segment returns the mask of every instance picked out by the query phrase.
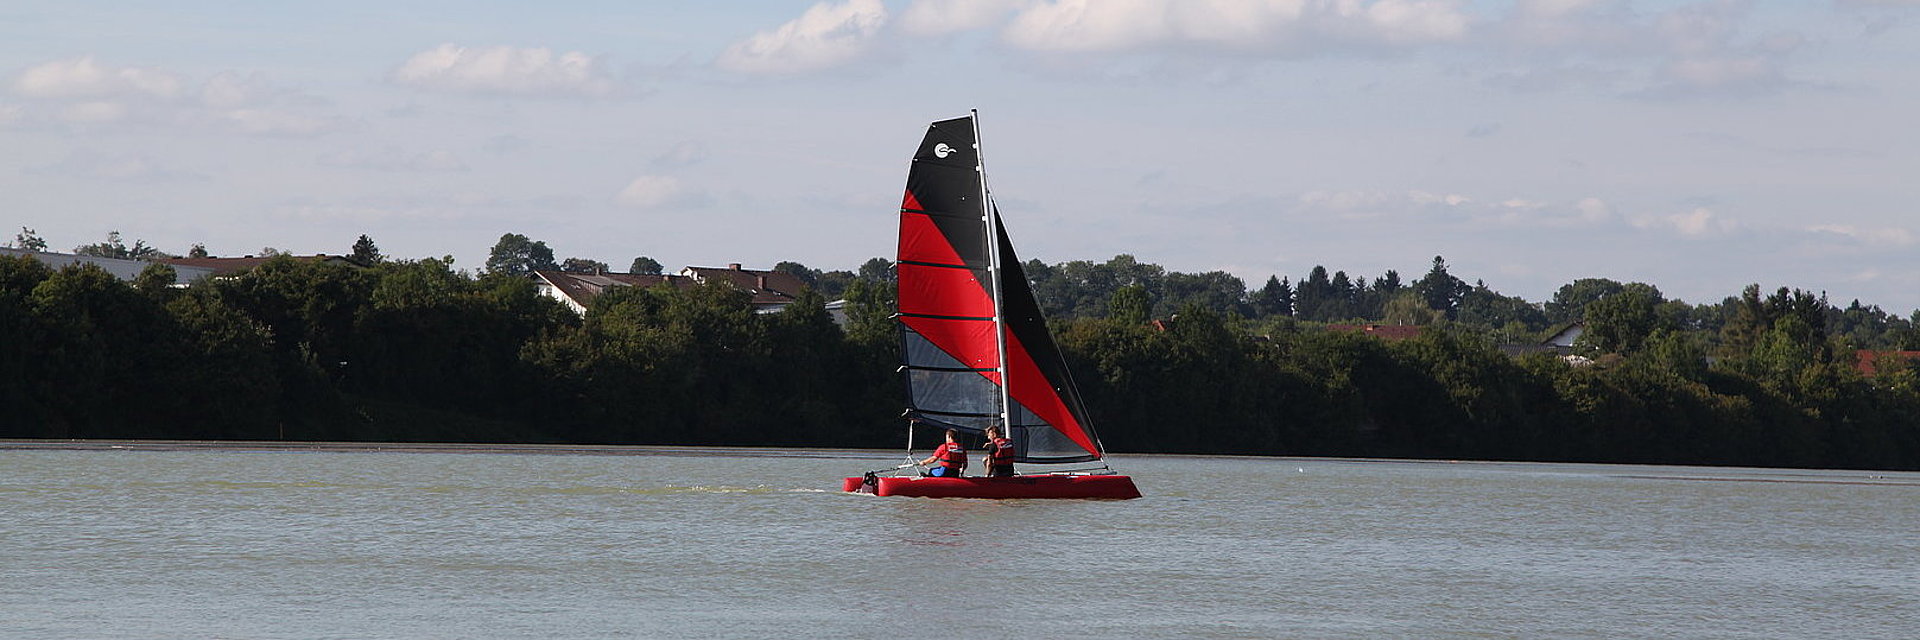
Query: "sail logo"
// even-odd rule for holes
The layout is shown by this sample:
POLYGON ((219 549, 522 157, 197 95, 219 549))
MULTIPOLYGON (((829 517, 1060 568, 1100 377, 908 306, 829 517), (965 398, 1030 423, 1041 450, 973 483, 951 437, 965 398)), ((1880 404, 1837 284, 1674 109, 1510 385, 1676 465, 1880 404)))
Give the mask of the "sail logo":
POLYGON ((945 143, 938 143, 934 149, 935 156, 942 159, 946 158, 955 151, 952 147, 945 143))

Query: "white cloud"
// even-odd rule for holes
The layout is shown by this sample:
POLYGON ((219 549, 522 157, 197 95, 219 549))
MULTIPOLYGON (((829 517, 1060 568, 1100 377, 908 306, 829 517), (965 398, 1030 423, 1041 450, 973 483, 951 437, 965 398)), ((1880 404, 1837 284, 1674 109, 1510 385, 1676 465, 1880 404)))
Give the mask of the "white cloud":
POLYGON ((494 94, 535 95, 603 96, 614 92, 615 85, 599 59, 581 52, 556 53, 550 49, 501 46, 468 48, 447 43, 435 48, 415 54, 392 72, 390 78, 398 84, 436 90, 494 94))
POLYGON ((1458 194, 1437 194, 1416 190, 1409 193, 1409 199, 1412 203, 1421 205, 1434 204, 1444 204, 1448 206, 1458 206, 1470 203, 1472 199, 1466 196, 1458 194))
POLYGON ((705 160, 708 154, 705 145, 695 141, 682 141, 652 160, 652 166, 659 168, 683 168, 697 164, 705 160))
POLYGON ((1300 203, 1311 208, 1329 210, 1339 212, 1354 212, 1376 210, 1391 203, 1394 199, 1389 193, 1377 190, 1351 190, 1347 191, 1315 191, 1302 194, 1298 199, 1300 203))
POLYGON ((1617 0, 1520 0, 1516 3, 1515 12, 1524 15, 1546 17, 1560 17, 1585 12, 1603 6, 1617 4, 1617 0))
POLYGON ((1645 230, 1672 230, 1683 236, 1698 237, 1733 231, 1740 226, 1735 220, 1720 217, 1709 208, 1699 207, 1687 212, 1667 215, 1649 215, 1636 217, 1631 222, 1632 226, 1645 230))
POLYGON ((675 201, 683 196, 684 190, 679 179, 666 176, 643 175, 630 182, 614 199, 619 205, 644 209, 660 207, 675 201))
POLYGON ((1611 219, 1614 215, 1611 206, 1597 198, 1588 197, 1582 199, 1575 204, 1575 208, 1582 220, 1591 223, 1600 223, 1611 219))
POLYGON ((1055 52, 1119 52, 1181 46, 1243 50, 1270 50, 1315 43, 1407 46, 1460 41, 1466 34, 1469 21, 1456 2, 1442 0, 1110 0, 1061 0, 1034 5, 1020 12, 1002 33, 1003 40, 1020 49, 1055 52))
POLYGON ((21 73, 11 85, 15 93, 35 99, 6 114, 12 122, 83 127, 107 125, 173 130, 195 130, 269 136, 315 136, 346 128, 348 121, 338 117, 314 114, 311 107, 327 105, 327 101, 291 88, 274 85, 260 75, 224 71, 199 84, 184 76, 153 67, 120 67, 100 64, 91 56, 40 64, 21 73))
POLYGON ((830 68, 858 58, 867 51, 875 37, 888 21, 888 13, 880 0, 848 0, 838 4, 824 2, 813 6, 798 18, 772 30, 759 32, 746 40, 736 43, 723 52, 715 62, 720 68, 741 73, 802 73, 830 68))
POLYGON ((992 27, 1003 22, 1018 9, 1032 4, 1032 0, 916 0, 901 13, 898 27, 907 34, 917 36, 937 36, 992 27))
POLYGON ((1916 242, 1916 236, 1908 229, 1891 227, 1885 228, 1862 228, 1852 225, 1824 224, 1807 227, 1808 231, 1818 233, 1830 233, 1844 236, 1861 243, 1872 246, 1897 247, 1913 246, 1916 242))
POLYGON ((14 80, 15 93, 32 98, 105 98, 139 96, 171 98, 179 94, 184 81, 173 73, 149 67, 111 67, 98 64, 91 55, 78 58, 48 62, 28 69, 14 80))

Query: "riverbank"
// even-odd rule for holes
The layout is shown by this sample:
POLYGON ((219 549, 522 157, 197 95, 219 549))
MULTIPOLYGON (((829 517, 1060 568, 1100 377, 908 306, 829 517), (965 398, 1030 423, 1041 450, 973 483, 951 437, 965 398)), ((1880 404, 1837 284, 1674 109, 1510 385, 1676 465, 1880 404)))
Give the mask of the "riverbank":
MULTIPOLYGON (((0 439, 0 451, 115 451, 148 452, 182 451, 478 454, 584 456, 828 459, 894 461, 902 454, 898 449, 822 449, 773 447, 459 443, 243 441, 188 440, 0 439)), ((1135 459, 1200 460, 1267 460, 1275 463, 1438 466, 1453 465, 1501 467, 1590 467, 1614 478, 1665 481, 1842 484, 1920 487, 1920 476, 1910 472, 1844 469, 1816 469, 1516 461, 1188 454, 1117 454, 1111 457, 1124 461, 1135 459)))
MULTIPOLYGON (((369 452, 634 456, 769 457, 838 458, 861 459, 880 456, 882 452, 874 451, 870 456, 855 450, 818 450, 746 447, 698 447, 619 445, 528 444, 454 443, 254 441, 174 440, 50 440, 0 439, 0 450, 59 450, 194 451, 369 452)), ((890 457, 898 452, 886 452, 890 457)))

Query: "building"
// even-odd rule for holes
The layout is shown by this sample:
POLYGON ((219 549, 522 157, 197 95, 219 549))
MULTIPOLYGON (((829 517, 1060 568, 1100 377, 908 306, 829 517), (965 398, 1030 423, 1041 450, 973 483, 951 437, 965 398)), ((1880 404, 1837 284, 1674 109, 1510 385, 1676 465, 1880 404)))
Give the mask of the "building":
POLYGON ((713 281, 727 282, 752 294, 751 304, 757 313, 769 313, 777 311, 794 302, 807 285, 791 274, 783 272, 743 269, 741 263, 730 263, 727 268, 697 267, 686 267, 680 272, 681 276, 692 278, 696 282, 703 283, 713 281))
POLYGON ((559 301, 579 315, 584 316, 591 301, 609 288, 623 286, 649 287, 665 283, 684 289, 694 285, 694 280, 683 276, 616 273, 581 273, 552 270, 536 270, 529 274, 541 294, 559 301))
POLYGON ((1855 352, 1855 368, 1862 376, 1873 377, 1879 374, 1881 370, 1913 369, 1920 361, 1920 351, 1881 351, 1862 349, 1855 352))
MULTIPOLYGON (((177 269, 183 268, 210 269, 214 277, 228 277, 260 266, 277 256, 255 256, 250 255, 239 257, 165 258, 155 261, 173 265, 177 269)), ((286 256, 298 261, 317 261, 356 267, 367 266, 344 256, 323 254, 309 256, 286 256)))
MULTIPOLYGON (((581 273, 552 270, 538 270, 530 274, 541 294, 558 300, 583 317, 593 299, 611 287, 630 286, 649 287, 665 283, 683 289, 714 281, 727 283, 751 294, 751 305, 756 313, 774 313, 795 301, 807 286, 793 275, 784 272, 744 269, 740 263, 732 263, 725 268, 703 267, 687 267, 673 275, 651 275, 620 273, 581 273)), ((837 321, 844 315, 836 314, 837 321)))
POLYGON ((156 263, 168 264, 175 270, 175 282, 173 286, 184 287, 197 279, 217 275, 214 269, 201 266, 171 264, 165 260, 153 261, 111 258, 36 251, 10 248, 0 248, 0 255, 33 257, 55 270, 76 264, 91 264, 99 267, 123 281, 132 281, 149 266, 156 263))
POLYGON ((1571 353, 1576 343, 1584 333, 1584 322, 1574 321, 1556 331, 1541 343, 1542 346, 1547 347, 1558 353, 1565 354, 1571 353))
POLYGON ((1359 325, 1337 324, 1329 324, 1324 327, 1329 331, 1342 331, 1355 332, 1374 337, 1390 342, 1395 342, 1418 337, 1425 328, 1418 325, 1389 325, 1369 324, 1359 325))
POLYGON ((1573 347, 1584 332, 1584 322, 1576 321, 1559 327, 1546 338, 1536 343, 1512 343, 1498 345, 1499 350, 1509 356, 1519 356, 1538 353, 1548 353, 1560 356, 1577 365, 1588 359, 1573 355, 1573 347))

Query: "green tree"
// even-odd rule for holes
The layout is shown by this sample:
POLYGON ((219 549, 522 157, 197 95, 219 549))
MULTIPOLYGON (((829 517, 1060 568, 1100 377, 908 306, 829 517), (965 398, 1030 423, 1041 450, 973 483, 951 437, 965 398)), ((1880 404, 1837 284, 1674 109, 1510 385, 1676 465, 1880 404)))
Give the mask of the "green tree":
POLYGON ((1505 339, 1518 341, 1524 335, 1532 334, 1546 328, 1547 323, 1544 314, 1538 306, 1521 298, 1501 294, 1487 287, 1484 282, 1478 282, 1461 299, 1456 319, 1463 324, 1485 327, 1506 334, 1505 339))
POLYGON ((159 302, 143 295, 93 264, 77 264, 63 268, 35 286, 28 304, 39 320, 49 357, 36 364, 29 378, 39 385, 38 395, 47 406, 56 437, 152 437, 169 426, 121 412, 134 408, 149 416, 182 416, 190 414, 177 372, 189 364, 186 333, 167 316, 159 302))
POLYGON ((132 283, 135 289, 152 298, 163 301, 168 298, 167 294, 172 292, 178 278, 176 270, 170 265, 163 263, 152 263, 145 267, 132 283))
POLYGON ((41 252, 46 251, 47 244, 45 240, 39 237, 34 230, 23 226, 20 233, 16 235, 13 245, 16 248, 32 251, 41 252))
POLYGON ((38 286, 53 275, 53 271, 35 257, 0 255, 0 337, 0 379, 10 381, 0 385, 0 437, 50 437, 58 434, 43 428, 53 424, 50 392, 59 390, 45 388, 46 382, 38 369, 48 363, 54 342, 48 336, 53 331, 33 309, 31 296, 38 286))
POLYGON ((1293 316, 1294 300, 1293 288, 1287 280, 1271 275, 1261 289, 1249 295, 1255 317, 1293 316))
POLYGON ((353 261, 363 265, 375 265, 386 261, 386 256, 380 252, 374 241, 367 234, 361 234, 353 245, 349 257, 353 261))
MULTIPOLYGON (((1237 277, 1222 271, 1195 274, 1170 272, 1160 277, 1161 293, 1155 309, 1167 315, 1184 306, 1195 305, 1226 314, 1233 314, 1243 317, 1252 315, 1246 301, 1247 294, 1244 282, 1237 277)), ((1137 282, 1121 286, 1138 286, 1145 287, 1144 283, 1137 282)))
POLYGON ((1698 334, 1662 328, 1653 330, 1646 338, 1640 361, 1654 370, 1668 372, 1690 381, 1705 381, 1708 374, 1708 350, 1698 334))
POLYGON ((1315 265, 1310 271, 1308 277, 1297 284, 1294 289, 1294 305, 1295 317, 1305 320, 1326 321, 1324 311, 1334 296, 1333 284, 1325 266, 1315 265))
POLYGON ((156 249, 147 245, 143 240, 137 240, 131 248, 123 243, 120 231, 111 231, 104 242, 76 247, 73 252, 78 255, 122 259, 137 259, 142 260, 167 257, 156 249))
POLYGON ((1552 298, 1544 304, 1544 311, 1549 322, 1554 324, 1569 322, 1583 318, 1586 307, 1593 302, 1623 290, 1625 285, 1613 280, 1602 278, 1583 278, 1562 286, 1557 290, 1552 298))
POLYGON ((543 241, 533 241, 526 236, 514 233, 503 234, 492 250, 485 266, 487 271, 501 273, 508 275, 524 275, 533 271, 557 269, 553 252, 543 241))
POLYGON ((1418 292, 1406 289, 1402 289, 1384 303, 1381 318, 1382 323, 1397 325, 1430 325, 1439 323, 1445 320, 1444 312, 1431 308, 1418 292))
MULTIPOLYGON (((853 343, 869 348, 895 349, 899 338, 894 318, 897 307, 896 289, 886 284, 860 279, 851 283, 845 293, 846 304, 845 308, 848 318, 847 334, 853 343)), ((888 356, 897 355, 889 350, 888 356)))
POLYGON ((170 373, 182 379, 183 404, 192 408, 192 421, 182 421, 185 431, 162 434, 167 437, 188 437, 222 439, 276 439, 283 436, 276 418, 278 398, 282 395, 281 379, 274 365, 270 331, 227 304, 212 287, 191 287, 167 304, 166 311, 189 337, 188 354, 192 365, 170 373))
POLYGON ((789 274, 800 280, 804 284, 810 287, 815 286, 821 273, 798 262, 782 261, 773 266, 772 271, 789 274))
POLYGON ((872 282, 881 282, 890 283, 896 281, 896 277, 892 261, 882 258, 876 257, 869 259, 860 266, 856 273, 856 278, 872 282))
POLYGON ((1596 352, 1630 354, 1640 350, 1648 338, 1657 330, 1672 330, 1678 328, 1660 314, 1659 309, 1666 301, 1657 288, 1641 283, 1633 283, 1624 286, 1619 292, 1606 296, 1585 305, 1585 328, 1580 341, 1596 352))
POLYGON ((661 275, 663 267, 659 262, 649 257, 641 256, 633 259, 628 272, 632 274, 649 275, 661 275))
POLYGON ((1150 319, 1151 301, 1144 286, 1135 284, 1122 287, 1113 294, 1113 300, 1108 304, 1110 318, 1119 323, 1131 325, 1145 325, 1150 319))
POLYGON ((1472 289, 1464 281, 1448 273, 1448 268, 1442 256, 1435 256, 1430 271, 1411 286, 1429 308, 1443 312, 1449 319, 1455 316, 1462 298, 1472 289))
POLYGON ((186 257, 191 258, 205 258, 209 257, 209 252, 203 243, 194 243, 191 247, 186 257))
POLYGON ((610 265, 604 262, 585 258, 571 257, 561 263, 560 268, 564 272, 575 273, 601 274, 610 271, 610 265))

